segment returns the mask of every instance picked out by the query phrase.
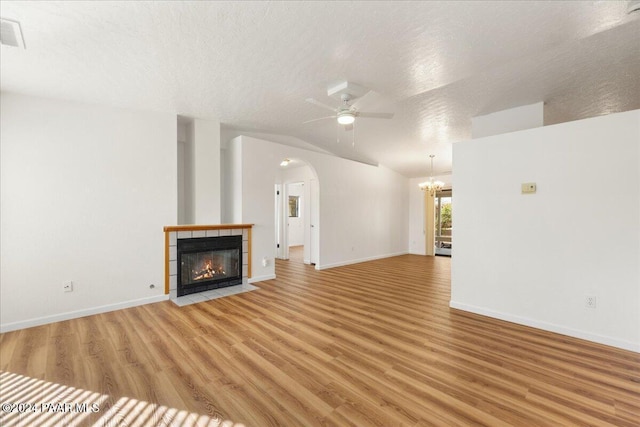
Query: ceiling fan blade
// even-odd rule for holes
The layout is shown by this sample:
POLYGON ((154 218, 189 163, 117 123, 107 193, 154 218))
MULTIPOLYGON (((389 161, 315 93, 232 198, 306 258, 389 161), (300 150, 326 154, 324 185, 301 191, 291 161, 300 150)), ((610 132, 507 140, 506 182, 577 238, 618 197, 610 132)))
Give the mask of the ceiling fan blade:
POLYGON ((307 98, 305 101, 312 104, 317 106, 323 108, 336 112, 338 109, 318 101, 312 98, 307 98))
POLYGON ((366 112, 357 112, 356 115, 357 117, 370 118, 389 119, 393 118, 394 114, 395 113, 386 113, 366 112))
POLYGON ((351 105, 352 107, 357 109, 362 108, 362 106, 366 104, 370 104, 380 97, 380 94, 372 90, 370 90, 362 96, 361 97, 356 99, 351 105))
POLYGON ((332 118, 334 119, 338 117, 334 115, 335 116, 328 116, 314 119, 302 122, 302 124, 310 123, 313 122, 328 119, 332 118))

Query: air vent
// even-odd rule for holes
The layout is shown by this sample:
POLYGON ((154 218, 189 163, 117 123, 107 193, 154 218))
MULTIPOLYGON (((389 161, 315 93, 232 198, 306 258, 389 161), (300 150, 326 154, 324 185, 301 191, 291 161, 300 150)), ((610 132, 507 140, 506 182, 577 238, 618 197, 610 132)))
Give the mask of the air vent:
POLYGON ((25 49, 25 45, 24 40, 19 22, 10 20, 8 19, 0 18, 0 41, 2 45, 10 46, 25 49))

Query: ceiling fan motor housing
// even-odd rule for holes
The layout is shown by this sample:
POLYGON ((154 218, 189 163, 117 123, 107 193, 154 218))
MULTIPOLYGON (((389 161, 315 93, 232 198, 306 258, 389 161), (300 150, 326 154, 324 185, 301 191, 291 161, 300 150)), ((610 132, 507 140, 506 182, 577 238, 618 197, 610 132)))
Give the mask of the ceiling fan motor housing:
POLYGON ((332 98, 340 100, 344 100, 345 95, 351 100, 352 100, 363 96, 370 90, 362 86, 351 82, 344 81, 336 84, 330 85, 327 89, 327 95, 332 98))

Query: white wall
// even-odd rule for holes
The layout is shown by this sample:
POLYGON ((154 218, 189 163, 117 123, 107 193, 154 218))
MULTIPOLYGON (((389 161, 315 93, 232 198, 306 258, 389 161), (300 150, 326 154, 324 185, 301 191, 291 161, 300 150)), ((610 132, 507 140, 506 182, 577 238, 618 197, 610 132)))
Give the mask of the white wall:
POLYGON ((454 188, 452 280, 452 307, 470 311, 623 348, 640 351, 640 120, 640 110, 496 136, 454 144, 454 188), (523 195, 520 191, 520 183, 536 182, 537 194, 523 195), (597 296, 597 309, 585 308, 586 295, 597 296))
POLYGON ((284 157, 299 159, 310 165, 318 175, 320 220, 319 229, 321 246, 317 267, 321 269, 389 256, 407 253, 408 219, 407 207, 409 202, 407 183, 408 179, 386 168, 367 165, 323 154, 248 137, 242 136, 231 141, 230 148, 242 149, 242 222, 255 224, 253 232, 253 261, 252 270, 254 281, 275 276, 273 264, 275 225, 273 187, 279 174, 279 164, 284 157), (261 261, 264 256, 268 257, 269 265, 263 268, 261 261))
POLYGON ((0 124, 1 184, 0 201, 0 322, 3 331, 164 299, 164 242, 163 225, 176 224, 177 186, 176 115, 136 111, 2 93, 0 124), (63 294, 63 284, 73 280, 74 292, 63 294))

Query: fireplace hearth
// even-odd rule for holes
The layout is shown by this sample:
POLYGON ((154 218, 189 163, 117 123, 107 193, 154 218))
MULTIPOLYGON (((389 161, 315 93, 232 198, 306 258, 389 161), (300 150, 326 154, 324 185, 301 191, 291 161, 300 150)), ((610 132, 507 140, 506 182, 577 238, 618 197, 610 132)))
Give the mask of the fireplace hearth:
POLYGON ((242 235, 177 239, 177 296, 181 296, 235 285, 242 284, 242 235))

